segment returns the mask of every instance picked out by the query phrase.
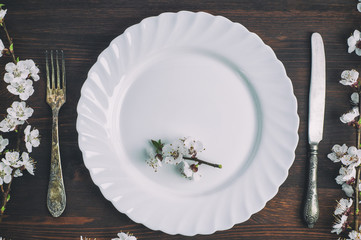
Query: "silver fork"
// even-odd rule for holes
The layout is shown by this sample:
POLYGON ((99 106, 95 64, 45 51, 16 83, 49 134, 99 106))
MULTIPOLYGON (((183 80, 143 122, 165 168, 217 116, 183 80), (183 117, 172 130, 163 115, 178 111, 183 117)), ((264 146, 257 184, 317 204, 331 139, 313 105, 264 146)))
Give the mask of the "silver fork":
POLYGON ((53 52, 51 49, 50 53, 51 75, 49 69, 49 62, 48 51, 46 51, 46 64, 47 86, 46 102, 48 103, 52 110, 52 137, 51 160, 50 174, 47 198, 47 206, 49 211, 53 217, 59 217, 64 211, 66 204, 66 197, 61 165, 58 130, 58 116, 61 106, 65 103, 66 99, 65 65, 64 54, 62 50, 60 51, 61 63, 61 69, 59 65, 59 53, 56 49, 55 55, 56 73, 56 79, 55 81, 54 59, 53 52))

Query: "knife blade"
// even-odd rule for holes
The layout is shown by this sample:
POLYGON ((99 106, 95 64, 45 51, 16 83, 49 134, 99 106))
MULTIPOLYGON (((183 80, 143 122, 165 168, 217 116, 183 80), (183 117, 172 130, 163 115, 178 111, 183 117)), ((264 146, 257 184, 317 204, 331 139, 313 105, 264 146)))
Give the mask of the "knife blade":
POLYGON ((309 155, 309 171, 307 191, 304 212, 304 218, 309 228, 312 228, 317 221, 319 216, 319 210, 317 188, 317 168, 318 160, 317 155, 319 142, 322 140, 323 136, 324 115, 325 109, 326 85, 326 72, 325 53, 323 41, 321 35, 318 33, 313 33, 311 37, 311 52, 312 56, 311 71, 311 79, 309 97, 309 116, 308 129, 309 155))

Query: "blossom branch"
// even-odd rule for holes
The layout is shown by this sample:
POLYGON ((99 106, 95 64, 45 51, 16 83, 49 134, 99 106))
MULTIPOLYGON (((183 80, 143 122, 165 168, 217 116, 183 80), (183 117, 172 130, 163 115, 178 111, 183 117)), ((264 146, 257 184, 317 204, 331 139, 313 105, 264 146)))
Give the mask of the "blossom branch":
POLYGON ((7 110, 7 115, 0 123, 0 132, 15 132, 16 136, 15 144, 9 145, 16 149, 9 149, 5 150, 9 143, 9 139, 4 139, 0 134, 0 156, 3 156, 0 160, 0 186, 1 190, 0 199, 0 216, 4 214, 6 206, 10 199, 10 194, 12 183, 14 178, 22 176, 25 169, 33 176, 34 172, 35 161, 29 155, 32 151, 32 147, 36 147, 40 145, 39 133, 37 129, 32 130, 27 120, 32 116, 34 110, 26 105, 26 101, 34 92, 33 81, 38 81, 40 78, 38 74, 39 70, 32 59, 21 61, 15 57, 14 50, 14 45, 5 24, 4 20, 7 10, 2 9, 3 4, 0 4, 0 26, 3 28, 10 45, 7 50, 0 38, 0 58, 2 55, 3 51, 12 57, 13 61, 6 64, 5 68, 6 72, 3 79, 8 84, 7 89, 11 94, 19 96, 21 101, 14 101, 7 110), (26 149, 24 152, 22 147, 25 142, 26 149), (27 124, 25 130, 23 130, 24 124, 27 124))
POLYGON ((339 171, 339 175, 336 178, 336 182, 342 186, 342 190, 346 193, 348 199, 343 198, 339 201, 334 213, 335 218, 335 222, 333 226, 332 233, 340 234, 344 231, 345 235, 348 231, 350 240, 361 239, 359 215, 360 208, 359 207, 360 196, 361 158, 361 120, 360 116, 361 108, 360 100, 361 96, 361 90, 359 77, 359 73, 355 70, 346 70, 342 72, 340 83, 344 85, 352 87, 355 91, 351 96, 351 101, 353 105, 352 110, 344 114, 340 117, 340 121, 355 128, 356 132, 356 146, 347 147, 345 143, 341 146, 337 144, 332 147, 332 153, 328 154, 329 159, 336 163, 341 163, 341 167, 339 171), (349 218, 351 213, 351 207, 353 207, 353 227, 350 226, 349 218))
MULTIPOLYGON (((128 232, 129 233, 120 232, 117 234, 117 238, 112 238, 112 240, 137 240, 137 238, 128 232)), ((80 236, 80 240, 96 240, 96 238, 93 239, 91 238, 80 236)), ((1 240, 1 237, 0 239, 1 240)))
POLYGON ((160 140, 156 141, 151 139, 151 143, 153 147, 149 153, 149 158, 146 162, 157 171, 159 167, 161 167, 163 163, 177 165, 182 174, 187 178, 191 180, 199 180, 201 176, 199 172, 199 166, 203 164, 217 168, 222 168, 222 165, 208 162, 197 158, 197 154, 205 150, 201 142, 190 137, 188 137, 183 139, 179 139, 169 144, 165 144, 160 140), (190 165, 186 160, 194 161, 195 163, 190 165))

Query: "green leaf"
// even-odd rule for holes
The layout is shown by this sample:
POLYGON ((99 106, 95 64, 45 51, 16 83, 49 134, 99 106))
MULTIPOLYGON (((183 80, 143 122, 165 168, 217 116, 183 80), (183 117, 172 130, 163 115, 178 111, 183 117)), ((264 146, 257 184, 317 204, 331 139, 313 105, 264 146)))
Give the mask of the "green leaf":
POLYGON ((0 4, 0 8, 1 8, 6 5, 4 4, 0 4))
POLYGON ((161 146, 162 145, 158 142, 154 140, 152 140, 152 144, 154 145, 156 149, 159 149, 161 146))
POLYGON ((14 49, 13 44, 12 42, 9 48, 10 52, 13 52, 14 49))
POLYGON ((1 211, 1 213, 4 213, 5 211, 5 206, 2 206, 1 211))
POLYGON ((156 149, 156 153, 159 154, 162 152, 162 149, 164 145, 161 141, 160 138, 158 141, 152 140, 151 141, 151 142, 155 148, 156 149))
POLYGON ((157 146, 158 142, 154 140, 151 140, 151 143, 155 146, 157 146))
POLYGON ((17 57, 16 62, 19 62, 20 61, 19 57, 17 57))
POLYGON ((8 194, 7 197, 7 203, 10 199, 10 194, 8 194))

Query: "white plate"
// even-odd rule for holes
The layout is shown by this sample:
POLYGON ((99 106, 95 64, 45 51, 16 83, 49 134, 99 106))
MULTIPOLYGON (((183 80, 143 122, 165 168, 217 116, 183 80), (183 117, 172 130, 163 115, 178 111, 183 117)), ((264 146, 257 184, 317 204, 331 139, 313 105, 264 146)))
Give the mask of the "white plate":
POLYGON ((172 234, 192 235, 199 234, 210 234, 218 230, 229 229, 235 224, 245 221, 254 213, 262 209, 275 194, 288 175, 288 170, 294 159, 294 153, 298 140, 298 125, 297 106, 291 83, 282 64, 271 49, 255 34, 250 32, 243 26, 220 16, 215 16, 202 12, 196 13, 182 11, 177 13, 164 13, 156 17, 150 17, 131 27, 111 42, 109 47, 103 51, 90 71, 81 91, 81 96, 78 106, 77 129, 79 133, 79 144, 85 164, 102 193, 119 211, 128 215, 131 219, 152 229, 172 234), (186 180, 170 166, 163 167, 156 173, 145 163, 146 157, 145 151, 151 139, 173 140, 190 135, 202 141, 207 148, 198 157, 223 165, 223 169, 201 166, 203 178, 198 182, 186 180))

